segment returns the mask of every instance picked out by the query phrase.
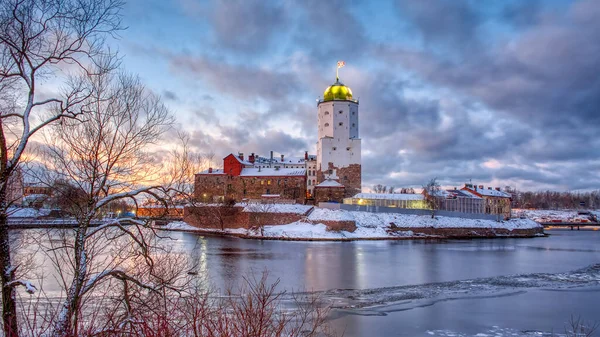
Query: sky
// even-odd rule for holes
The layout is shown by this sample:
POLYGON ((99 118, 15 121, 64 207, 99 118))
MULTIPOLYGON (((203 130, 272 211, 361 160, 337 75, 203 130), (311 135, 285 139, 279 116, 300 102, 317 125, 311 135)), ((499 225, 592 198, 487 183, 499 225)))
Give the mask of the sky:
MULTIPOLYGON (((305 150, 316 154, 317 120, 317 100, 334 80, 337 60, 347 62, 339 76, 360 101, 359 108, 363 188, 379 184, 401 187, 419 187, 435 176, 445 186, 459 186, 470 181, 488 186, 511 186, 520 190, 579 190, 600 189, 600 25, 600 3, 596 0, 461 1, 457 0, 347 1, 183 0, 127 0, 122 16, 126 29, 113 44, 119 49, 125 70, 139 74, 149 89, 159 93, 177 118, 178 127, 191 133, 191 144, 200 152, 213 152, 218 159, 235 152, 267 154, 272 150, 290 156, 302 156, 305 150)), ((166 144, 175 138, 173 131, 166 136, 166 144)))

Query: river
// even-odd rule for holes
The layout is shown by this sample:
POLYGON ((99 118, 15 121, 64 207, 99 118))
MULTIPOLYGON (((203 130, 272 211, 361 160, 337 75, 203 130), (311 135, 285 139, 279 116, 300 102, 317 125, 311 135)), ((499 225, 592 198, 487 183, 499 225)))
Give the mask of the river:
POLYGON ((241 239, 203 236, 187 233, 172 233, 181 249, 194 253, 215 283, 225 285, 237 282, 248 273, 268 270, 272 279, 280 279, 282 288, 288 290, 321 291, 335 303, 352 304, 348 297, 356 298, 357 293, 347 293, 338 289, 370 290, 359 294, 368 304, 366 309, 337 309, 332 312, 332 324, 347 337, 368 336, 538 336, 543 332, 562 332, 571 315, 579 315, 585 320, 600 321, 600 279, 596 270, 580 272, 574 280, 562 274, 600 263, 600 231, 583 230, 579 231, 553 230, 550 237, 529 239, 492 239, 424 241, 291 242, 246 240, 241 239), (519 280, 528 284, 512 284, 505 279, 498 283, 498 276, 522 275, 519 280), (387 302, 387 298, 392 298, 399 292, 417 294, 404 300, 387 302), (546 282, 547 276, 539 273, 559 274, 553 280, 546 282), (481 285, 472 291, 472 280, 481 285), (453 282, 466 279, 466 285, 453 282), (580 273, 586 282, 579 283, 580 273))
POLYGON ((300 242, 247 240, 231 237, 209 236, 183 232, 169 232, 174 250, 190 255, 197 262, 200 274, 208 275, 212 283, 224 288, 242 281, 243 276, 268 270, 271 280, 280 279, 280 290, 317 292, 334 306, 331 316, 331 324, 346 337, 371 336, 538 336, 562 331, 571 315, 579 315, 585 320, 600 321, 600 231, 586 230, 552 230, 549 237, 526 239, 491 239, 419 241, 300 242))

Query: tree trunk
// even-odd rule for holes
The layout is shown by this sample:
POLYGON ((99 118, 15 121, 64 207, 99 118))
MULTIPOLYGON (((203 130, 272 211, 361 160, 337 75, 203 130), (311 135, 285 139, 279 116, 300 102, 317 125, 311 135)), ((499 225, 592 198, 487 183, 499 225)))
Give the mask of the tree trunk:
POLYGON ((81 304, 81 294, 87 275, 87 259, 85 243, 87 224, 82 228, 78 228, 75 244, 75 273, 71 284, 67 293, 67 297, 63 303, 59 316, 52 335, 54 337, 60 337, 73 336, 77 335, 78 314, 81 304))
MULTIPOLYGON (((4 336, 9 337, 19 337, 17 314, 16 316, 16 308, 15 289, 11 286, 6 286, 14 279, 14 268, 12 267, 9 234, 8 221, 5 207, 0 207, 0 270, 2 290, 2 300, 3 314, 2 312, 4 336)), ((5 204, 5 195, 0 195, 0 203, 5 204)))

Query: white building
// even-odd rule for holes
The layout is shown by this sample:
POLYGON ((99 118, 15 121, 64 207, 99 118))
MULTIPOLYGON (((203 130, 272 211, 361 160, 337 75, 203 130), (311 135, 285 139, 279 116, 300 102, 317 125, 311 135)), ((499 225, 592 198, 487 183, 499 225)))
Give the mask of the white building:
POLYGON ((318 101, 318 131, 317 154, 317 182, 320 183, 327 179, 334 179, 346 187, 346 195, 351 196, 359 192, 361 188, 361 140, 359 136, 359 101, 353 98, 351 89, 340 82, 338 77, 335 83, 330 86, 325 90, 323 99, 318 101))

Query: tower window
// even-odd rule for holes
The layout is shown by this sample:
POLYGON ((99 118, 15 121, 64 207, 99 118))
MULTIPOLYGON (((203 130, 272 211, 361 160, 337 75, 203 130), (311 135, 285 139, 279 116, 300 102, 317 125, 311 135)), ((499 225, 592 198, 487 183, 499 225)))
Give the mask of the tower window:
POLYGON ((352 149, 349 147, 346 148, 348 152, 349 151, 352 149))
POLYGON ((329 127, 329 123, 325 123, 324 125, 325 127, 329 127))
POLYGON ((335 147, 333 147, 332 150, 334 151, 338 148, 335 147))
POLYGON ((343 122, 339 122, 339 126, 343 126, 343 122))
POLYGON ((340 109, 339 114, 342 114, 344 112, 341 110, 340 109))
POLYGON ((352 115, 355 115, 355 111, 352 111, 352 115))
POLYGON ((324 115, 329 115, 329 112, 327 111, 325 111, 324 115))

